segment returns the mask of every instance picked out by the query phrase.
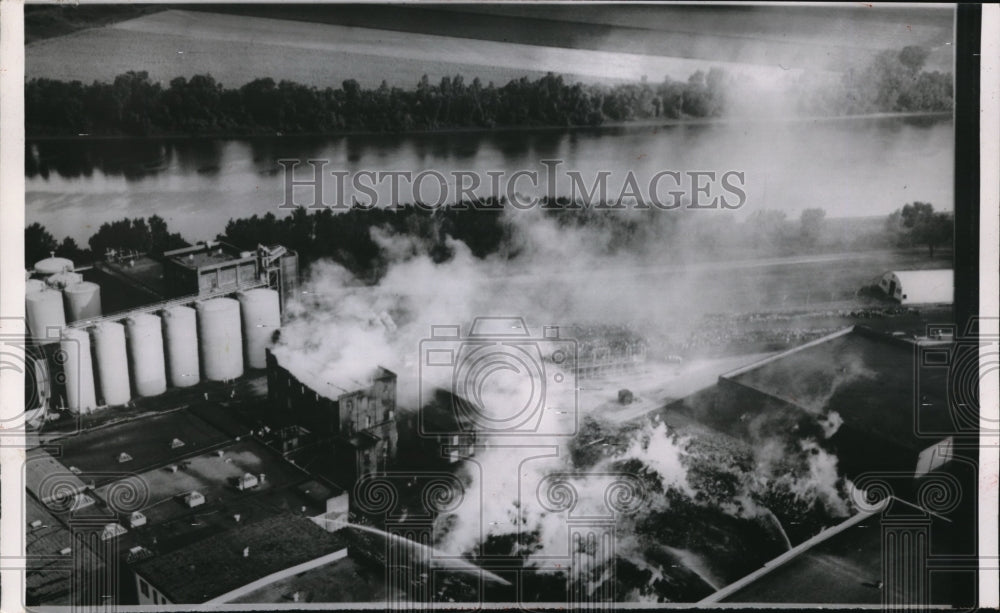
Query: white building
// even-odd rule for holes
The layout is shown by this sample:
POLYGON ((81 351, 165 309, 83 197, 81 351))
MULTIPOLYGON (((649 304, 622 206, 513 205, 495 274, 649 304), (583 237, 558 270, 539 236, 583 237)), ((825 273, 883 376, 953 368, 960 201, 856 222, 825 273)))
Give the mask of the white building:
POLYGON ((891 271, 885 273, 879 281, 879 286, 889 297, 899 301, 902 305, 917 304, 949 304, 953 303, 954 283, 954 274, 952 269, 941 269, 939 270, 925 270, 891 271))

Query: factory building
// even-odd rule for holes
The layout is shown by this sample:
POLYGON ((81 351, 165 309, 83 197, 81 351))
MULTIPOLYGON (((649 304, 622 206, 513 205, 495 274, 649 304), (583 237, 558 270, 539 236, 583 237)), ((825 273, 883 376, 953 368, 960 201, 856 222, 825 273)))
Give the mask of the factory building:
POLYGON ((139 605, 198 604, 219 604, 233 602, 248 594, 289 577, 336 562, 347 557, 347 542, 339 533, 329 532, 310 520, 299 516, 279 514, 230 535, 219 535, 161 556, 142 561, 134 566, 139 605))
POLYGON ((280 326, 285 303, 297 285, 297 255, 281 246, 263 247, 246 253, 218 241, 167 252, 158 257, 132 253, 109 253, 106 259, 88 268, 76 269, 69 259, 51 257, 36 263, 27 281, 26 308, 35 389, 30 392, 28 423, 37 427, 44 419, 59 416, 48 409, 63 409, 83 415, 104 407, 123 405, 135 399, 158 396, 171 388, 187 388, 204 381, 233 381, 249 370, 266 368, 265 349, 280 326), (104 314, 108 304, 126 309, 104 314), (102 289, 109 286, 102 303, 102 289))
POLYGON ((414 438, 419 441, 422 454, 428 459, 443 460, 453 464, 474 456, 476 450, 478 426, 467 411, 459 409, 459 398, 452 393, 442 389, 436 389, 430 401, 420 409, 419 422, 414 438))
MULTIPOLYGON (((202 584, 231 585, 233 589, 297 564, 301 554, 291 550, 311 551, 303 543, 310 540, 327 548, 302 562, 344 550, 335 541, 339 538, 310 521, 345 518, 348 512, 348 495, 343 489, 284 460, 281 454, 253 436, 234 436, 185 409, 114 425, 61 439, 58 459, 39 447, 28 451, 25 470, 29 505, 35 504, 47 514, 40 525, 28 527, 40 536, 74 535, 72 547, 86 544, 102 564, 92 564, 91 583, 113 596, 112 603, 166 604, 172 602, 202 602, 222 593, 196 596, 173 587, 172 580, 196 565, 202 584), (197 562, 197 556, 241 552, 250 547, 249 559, 216 566, 197 562), (238 564, 258 565, 227 576, 238 564), (141 567, 148 570, 141 582, 133 577, 133 570, 142 575, 141 567), (178 567, 178 560, 191 560, 178 567)), ((54 574, 58 560, 38 567, 54 584, 36 586, 36 598, 40 604, 62 602, 71 586, 72 573, 54 574)), ((73 557, 50 549, 54 540, 28 540, 28 558, 73 557)))
POLYGON ((953 303, 954 283, 954 272, 950 269, 942 270, 922 270, 890 271, 883 274, 878 283, 879 287, 887 297, 898 302, 903 305, 926 304, 949 304, 953 303))
POLYGON ((317 374, 290 370, 282 360, 282 352, 267 349, 268 398, 277 413, 285 413, 285 419, 309 430, 315 436, 327 438, 332 444, 339 473, 336 480, 345 485, 352 484, 360 477, 373 472, 386 470, 396 455, 398 440, 396 421, 396 374, 384 368, 376 367, 366 381, 345 380, 333 382, 317 374))
POLYGON ((898 498, 889 497, 791 549, 751 574, 724 587, 698 603, 699 605, 767 603, 777 604, 804 603, 838 606, 877 606, 916 610, 922 606, 955 604, 955 594, 976 592, 970 576, 964 578, 965 584, 956 589, 954 572, 931 572, 936 558, 946 560, 948 556, 942 555, 953 532, 952 521, 935 513, 931 513, 898 498))
POLYGON ((947 346, 948 342, 914 341, 874 332, 862 326, 854 326, 720 376, 717 385, 677 404, 699 421, 740 438, 750 437, 753 431, 792 432, 826 442, 836 453, 841 471, 850 478, 872 470, 892 471, 917 477, 938 468, 950 459, 939 450, 949 449, 949 439, 956 430, 947 395, 946 368, 917 369, 914 365, 920 347, 947 346))

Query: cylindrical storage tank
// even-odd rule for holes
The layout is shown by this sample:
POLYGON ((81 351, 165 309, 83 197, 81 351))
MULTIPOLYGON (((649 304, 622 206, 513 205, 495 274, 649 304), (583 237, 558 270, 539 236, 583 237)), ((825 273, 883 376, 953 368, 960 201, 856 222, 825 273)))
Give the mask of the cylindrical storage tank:
POLYGON ((155 396, 167 391, 164 351, 160 317, 142 312, 128 317, 125 321, 129 362, 135 394, 139 396, 155 396))
POLYGON ((96 365, 100 392, 105 405, 122 405, 127 403, 131 398, 125 330, 123 324, 112 322, 101 322, 93 327, 91 331, 96 357, 96 365))
POLYGON ((197 303, 199 344, 201 363, 204 376, 207 380, 221 381, 235 379, 243 374, 243 353, 239 301, 228 298, 216 298, 197 303))
POLYGON ((259 288, 241 292, 238 296, 241 308, 245 361, 250 368, 259 369, 266 368, 266 350, 275 331, 279 329, 281 324, 280 313, 279 294, 274 289, 259 288))
POLYGON ((60 292, 48 288, 44 288, 25 295, 27 323, 30 334, 40 342, 53 342, 59 340, 59 334, 65 326, 66 322, 63 307, 63 300, 60 292), (50 328, 56 329, 52 335, 47 334, 50 328))
POLYGON ((39 291, 48 287, 46 283, 42 280, 38 279, 27 279, 25 283, 25 293, 29 294, 36 291, 39 291))
POLYGON ((62 331, 60 347, 63 356, 56 361, 62 362, 66 394, 67 407, 72 411, 80 414, 92 412, 97 406, 89 335, 80 329, 67 328, 62 331))
POLYGON ((48 276, 59 273, 74 270, 74 264, 70 259, 55 257, 51 257, 35 262, 34 269, 37 274, 44 276, 48 276))
POLYGON ((69 321, 75 321, 96 318, 101 316, 101 306, 100 287, 95 283, 85 281, 64 287, 63 293, 66 304, 66 315, 69 321))
POLYGON ((55 289, 63 289, 71 285, 77 284, 83 281, 83 275, 75 272, 70 271, 53 274, 47 277, 46 282, 49 286, 55 289))
POLYGON ((170 384, 175 387, 187 387, 197 384, 200 378, 200 367, 197 327, 197 318, 195 309, 184 306, 173 306, 164 310, 162 314, 164 336, 170 384))

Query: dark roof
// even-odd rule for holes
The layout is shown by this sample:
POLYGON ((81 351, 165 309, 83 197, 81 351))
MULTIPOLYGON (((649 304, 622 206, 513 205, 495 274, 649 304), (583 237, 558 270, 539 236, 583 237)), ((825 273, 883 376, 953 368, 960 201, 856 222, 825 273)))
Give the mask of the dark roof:
POLYGON ((948 407, 946 369, 916 369, 917 345, 913 342, 883 335, 855 326, 722 376, 726 379, 815 414, 834 410, 844 419, 844 426, 909 451, 918 452, 955 430, 948 407))
POLYGON ((343 436, 337 437, 337 440, 344 442, 358 449, 365 449, 373 447, 382 438, 369 431, 365 430, 354 433, 349 436, 343 436))
POLYGON ((883 541, 883 524, 888 518, 907 519, 906 527, 913 526, 913 519, 924 518, 931 522, 929 529, 933 534, 936 524, 942 524, 948 521, 895 498, 889 498, 877 509, 861 513, 823 532, 775 559, 757 571, 729 585, 703 600, 700 604, 719 603, 783 603, 852 605, 857 604, 883 604, 884 590, 893 590, 893 595, 888 597, 890 602, 905 602, 907 597, 898 585, 878 585, 883 579, 883 562, 893 561, 900 567, 899 558, 912 553, 898 549, 886 551, 883 541))
POLYGON ((213 448, 228 441, 229 437, 187 410, 179 410, 101 428, 59 440, 62 453, 60 460, 64 465, 77 467, 98 487, 117 478, 123 472, 140 472, 168 465, 183 457, 213 448), (118 456, 123 452, 128 453, 133 459, 125 463, 118 463, 118 456), (175 448, 170 445, 176 437, 185 444, 175 448))
POLYGON ((146 560, 134 565, 134 570, 166 596, 173 603, 202 603, 274 573, 343 549, 347 543, 340 534, 328 532, 310 520, 295 515, 283 514, 209 538, 175 551, 146 560), (243 557, 244 548, 249 548, 249 557, 243 557))
POLYGON ((98 575, 105 571, 105 562, 80 539, 75 542, 70 532, 39 502, 28 494, 25 498, 26 531, 25 536, 26 563, 25 588, 26 605, 58 605, 81 604, 80 594, 73 591, 74 582, 78 586, 92 580, 84 575, 91 574, 98 575), (41 521, 41 526, 30 527, 33 521, 41 521), (66 548, 71 548, 71 552, 65 555, 61 553, 66 548))

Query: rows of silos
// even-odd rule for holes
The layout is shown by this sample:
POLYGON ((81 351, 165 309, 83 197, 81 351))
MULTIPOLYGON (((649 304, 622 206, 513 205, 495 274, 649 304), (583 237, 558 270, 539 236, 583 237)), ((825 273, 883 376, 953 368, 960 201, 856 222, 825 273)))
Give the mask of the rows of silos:
POLYGON ((170 306, 155 314, 138 312, 127 316, 120 322, 104 321, 88 328, 90 335, 78 328, 66 328, 63 333, 83 347, 82 337, 87 340, 86 364, 74 362, 74 392, 67 391, 67 403, 72 411, 87 412, 97 405, 97 390, 103 405, 121 405, 136 397, 147 397, 162 394, 169 387, 190 387, 201 381, 227 381, 240 377, 246 368, 262 368, 266 365, 265 350, 274 333, 280 326, 280 307, 277 291, 261 288, 239 294, 238 299, 215 298, 198 302, 193 306, 170 306))

